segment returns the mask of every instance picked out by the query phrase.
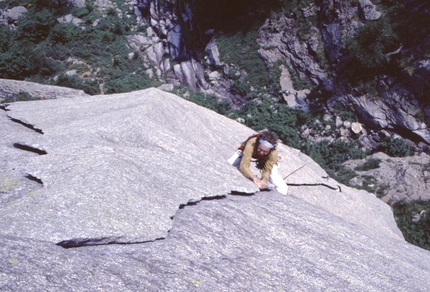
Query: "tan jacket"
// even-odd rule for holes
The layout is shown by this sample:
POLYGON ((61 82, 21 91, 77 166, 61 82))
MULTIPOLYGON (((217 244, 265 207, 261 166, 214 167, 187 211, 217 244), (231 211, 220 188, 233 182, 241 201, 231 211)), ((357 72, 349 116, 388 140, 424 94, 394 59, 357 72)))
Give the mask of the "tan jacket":
POLYGON ((254 175, 250 169, 251 159, 265 160, 264 166, 262 170, 262 178, 269 179, 271 171, 278 158, 278 152, 276 148, 269 153, 268 155, 264 156, 259 156, 257 151, 258 145, 257 141, 257 137, 248 140, 246 144, 244 150, 243 148, 243 153, 240 165, 240 170, 243 175, 248 178, 252 179, 254 175))

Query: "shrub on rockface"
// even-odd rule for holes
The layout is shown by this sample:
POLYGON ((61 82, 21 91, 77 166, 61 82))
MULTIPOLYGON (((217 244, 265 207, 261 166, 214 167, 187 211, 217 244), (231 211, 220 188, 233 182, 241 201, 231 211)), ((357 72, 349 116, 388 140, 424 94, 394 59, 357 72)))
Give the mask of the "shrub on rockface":
MULTIPOLYGON (((231 101, 227 99, 219 99, 216 95, 212 94, 206 94, 199 91, 190 92, 186 99, 191 101, 206 108, 210 109, 220 114, 224 115, 228 115, 231 111, 231 101)), ((180 88, 175 88, 174 93, 180 95, 184 96, 180 88)))
POLYGON ((384 138, 379 144, 378 147, 378 151, 384 152, 390 156, 395 157, 404 157, 409 156, 413 154, 413 152, 410 145, 404 140, 393 136, 392 136, 384 138))
POLYGON ((430 250, 430 201, 416 201, 406 202, 402 201, 397 203, 392 206, 394 215, 399 228, 402 232, 406 240, 410 243, 421 247, 425 249, 430 250))
POLYGON ((108 92, 124 92, 148 87, 156 84, 147 81, 148 77, 139 71, 142 65, 138 59, 129 59, 128 55, 131 51, 124 36, 131 32, 131 27, 137 25, 135 17, 127 17, 128 6, 118 1, 117 6, 124 8, 124 12, 120 18, 115 9, 108 10, 106 17, 90 3, 81 8, 72 7, 67 1, 59 0, 31 0, 26 6, 29 11, 18 20, 16 31, 11 31, 7 25, 0 25, 0 78, 32 81, 41 83, 58 85, 81 89, 90 94, 100 93, 100 84, 107 83, 108 92), (57 18, 72 13, 75 17, 79 17, 84 21, 78 26, 71 23, 58 23, 57 18), (71 77, 66 75, 66 71, 76 70, 75 66, 80 66, 79 75, 71 77), (138 82, 132 81, 134 74, 140 75, 143 79, 138 82), (98 20, 98 25, 93 25, 95 20, 98 20))
POLYGON ((368 70, 374 70, 383 68, 388 64, 389 60, 387 53, 394 51, 398 48, 399 44, 397 35, 393 31, 390 23, 384 18, 380 20, 366 22, 365 25, 358 29, 356 36, 347 40, 347 47, 356 62, 355 65, 358 65, 357 69, 365 71, 368 70))
POLYGON ((257 26, 252 28, 254 29, 244 32, 239 32, 232 34, 226 34, 220 35, 217 39, 217 44, 220 54, 220 59, 227 64, 234 64, 240 68, 241 72, 237 72, 245 75, 242 82, 250 84, 254 87, 260 87, 262 88, 269 85, 269 80, 266 67, 264 62, 260 57, 258 53, 259 46, 257 40, 258 35, 257 26))
POLYGON ((79 35, 79 33, 78 28, 74 25, 70 23, 58 23, 51 29, 49 37, 51 42, 51 44, 66 44, 69 42, 73 41, 73 39, 79 35))
POLYGON ((337 171, 341 169, 341 163, 353 159, 361 159, 365 157, 366 153, 359 149, 354 141, 350 142, 346 142, 338 140, 331 143, 327 141, 325 141, 318 143, 305 143, 301 150, 311 157, 315 161, 325 169, 333 172, 337 171))
POLYGON ((77 89, 82 89, 83 87, 83 83, 82 79, 75 75, 69 76, 64 74, 60 74, 57 79, 55 85, 60 86, 72 88, 77 89))
POLYGON ((133 74, 121 74, 121 71, 116 70, 112 78, 108 79, 105 84, 105 92, 109 94, 115 93, 128 92, 147 88, 153 86, 155 87, 161 85, 161 84, 155 81, 151 80, 147 74, 141 72, 133 74))
POLYGON ((35 9, 31 9, 23 16, 21 16, 18 22, 19 24, 17 29, 18 39, 22 42, 29 43, 35 43, 39 42, 43 40, 49 35, 51 28, 55 25, 56 21, 54 14, 49 10, 45 8, 39 11, 35 9))
POLYGON ((365 171, 373 169, 379 168, 381 161, 380 159, 370 158, 363 164, 356 167, 355 168, 354 170, 359 171, 365 171))
POLYGON ((247 83, 237 80, 232 84, 231 88, 231 92, 234 94, 237 94, 241 96, 247 96, 250 92, 250 87, 247 83))

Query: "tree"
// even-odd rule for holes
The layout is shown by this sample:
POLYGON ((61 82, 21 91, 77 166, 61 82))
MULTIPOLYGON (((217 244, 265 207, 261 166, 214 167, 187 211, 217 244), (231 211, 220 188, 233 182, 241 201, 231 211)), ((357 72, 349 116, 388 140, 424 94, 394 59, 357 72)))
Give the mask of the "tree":
POLYGON ((368 22, 359 29, 355 37, 347 40, 347 48, 352 55, 355 61, 352 66, 357 66, 356 70, 362 70, 368 72, 368 70, 379 70, 387 65, 389 61, 387 54, 396 50, 399 46, 398 37, 394 32, 389 22, 385 18, 382 20, 372 21, 368 22))
POLYGON ((410 156, 412 153, 411 147, 405 140, 398 138, 393 137, 395 136, 389 136, 391 137, 387 137, 382 141, 380 142, 378 146, 378 150, 383 152, 393 157, 403 157, 410 156))
POLYGON ((20 17, 18 21, 18 39, 22 41, 39 42, 45 39, 49 34, 51 28, 55 26, 56 20, 52 12, 45 8, 40 11, 33 10, 29 10, 25 15, 20 17))

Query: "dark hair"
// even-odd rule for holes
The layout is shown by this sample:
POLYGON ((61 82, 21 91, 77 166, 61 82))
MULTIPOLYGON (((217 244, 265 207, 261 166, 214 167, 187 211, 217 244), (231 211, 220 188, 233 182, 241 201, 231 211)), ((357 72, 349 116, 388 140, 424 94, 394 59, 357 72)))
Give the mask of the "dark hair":
POLYGON ((268 130, 265 130, 259 133, 261 134, 259 138, 260 139, 262 139, 268 142, 276 147, 277 143, 277 138, 276 134, 268 130))

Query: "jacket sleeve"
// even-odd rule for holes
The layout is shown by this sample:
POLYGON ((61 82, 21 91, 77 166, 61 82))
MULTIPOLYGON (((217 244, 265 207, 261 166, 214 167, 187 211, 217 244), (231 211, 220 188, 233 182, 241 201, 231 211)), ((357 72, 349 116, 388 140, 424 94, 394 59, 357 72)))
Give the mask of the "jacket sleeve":
POLYGON ((276 148, 275 150, 271 151, 271 152, 267 160, 266 161, 262 170, 262 178, 264 178, 269 179, 271 171, 272 171, 273 167, 277 162, 278 158, 278 153, 276 148))
POLYGON ((245 146, 243 150, 242 157, 240 165, 240 171, 243 175, 249 179, 252 179, 254 175, 250 169, 250 165, 255 145, 257 138, 253 138, 248 141, 245 146))

